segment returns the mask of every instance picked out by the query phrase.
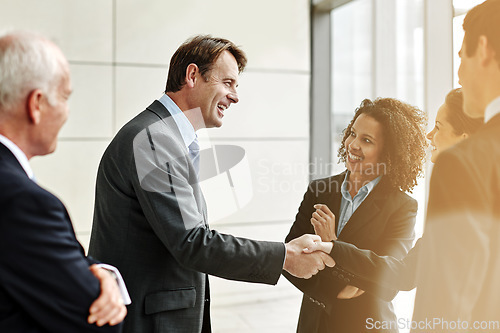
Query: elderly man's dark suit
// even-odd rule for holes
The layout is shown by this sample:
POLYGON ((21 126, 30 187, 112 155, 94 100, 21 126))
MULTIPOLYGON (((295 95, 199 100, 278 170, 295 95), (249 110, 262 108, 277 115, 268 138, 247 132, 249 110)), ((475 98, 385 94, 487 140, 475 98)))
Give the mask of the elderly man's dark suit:
POLYGON ((28 178, 27 174, 11 151, 0 143, 0 333, 18 332, 59 332, 63 333, 92 332, 120 332, 120 325, 113 327, 100 327, 86 323, 90 306, 100 293, 100 283, 89 270, 89 266, 93 261, 85 257, 84 251, 76 239, 72 225, 67 212, 60 200, 28 178))
POLYGON ((89 252, 96 258, 110 263, 119 268, 127 284, 132 300, 124 330, 129 333, 176 332, 210 332, 208 274, 234 280, 275 284, 280 276, 284 260, 285 248, 283 243, 254 241, 222 234, 208 228, 205 203, 197 178, 195 170, 177 126, 170 113, 160 101, 156 101, 122 128, 108 147, 100 163, 97 179, 94 221, 89 252))
MULTIPOLYGON (((396 291, 379 287, 372 282, 367 282, 382 298, 366 293, 352 300, 337 299, 338 293, 347 285, 351 284, 351 275, 343 270, 339 265, 322 271, 309 280, 297 279, 285 273, 286 277, 304 293, 301 311, 297 331, 306 333, 323 332, 367 332, 367 319, 390 321, 396 319, 390 301, 396 295, 396 291)), ((416 201, 401 191, 391 189, 386 178, 380 181, 353 214, 339 236, 340 240, 354 244, 361 248, 371 250, 380 255, 389 255, 399 258, 404 257, 411 246, 414 236, 414 228, 417 205, 416 201)), ((327 204, 338 220, 342 195, 340 189, 346 173, 327 178, 316 180, 310 184, 302 202, 294 223, 286 239, 292 239, 306 233, 315 233, 310 221, 314 207, 317 203, 327 204)), ((396 328, 386 332, 397 332, 396 328)))

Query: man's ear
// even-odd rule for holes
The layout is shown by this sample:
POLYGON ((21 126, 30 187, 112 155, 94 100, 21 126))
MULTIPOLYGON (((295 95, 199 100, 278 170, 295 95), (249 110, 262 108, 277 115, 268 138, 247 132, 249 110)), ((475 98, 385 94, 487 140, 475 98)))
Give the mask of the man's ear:
POLYGON ((479 52, 481 63, 482 65, 486 66, 490 64, 490 62, 495 60, 495 52, 492 48, 486 36, 484 35, 480 35, 478 41, 477 52, 479 52))
POLYGON ((36 89, 29 93, 27 100, 27 116, 31 123, 35 124, 35 125, 40 123, 42 116, 42 99, 46 97, 44 95, 40 89, 36 89))
POLYGON ((188 65, 186 69, 186 84, 189 88, 193 88, 195 86, 197 78, 197 74, 199 73, 199 69, 197 65, 193 63, 192 63, 188 65))

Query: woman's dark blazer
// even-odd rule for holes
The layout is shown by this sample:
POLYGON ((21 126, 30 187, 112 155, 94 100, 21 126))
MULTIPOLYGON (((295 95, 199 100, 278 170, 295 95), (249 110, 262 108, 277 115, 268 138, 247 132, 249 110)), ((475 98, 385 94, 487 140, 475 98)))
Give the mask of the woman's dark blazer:
MULTIPOLYGON (((342 269, 339 264, 332 268, 326 268, 308 280, 296 278, 285 272, 284 276, 304 293, 297 331, 310 333, 321 332, 338 332, 343 333, 376 332, 375 325, 392 322, 392 328, 383 332, 398 332, 396 318, 390 300, 396 295, 397 291, 390 289, 379 290, 375 284, 368 289, 377 290, 374 294, 367 292, 360 296, 349 300, 337 299, 337 295, 345 286, 350 284, 353 275, 342 269)), ((417 206, 416 200, 399 190, 391 188, 387 178, 383 177, 351 217, 339 236, 339 240, 356 245, 358 248, 371 250, 379 255, 403 258, 411 247, 414 237, 414 229, 417 206)), ((341 193, 340 189, 347 172, 311 182, 300 206, 294 222, 286 238, 287 242, 306 233, 315 234, 310 221, 312 214, 315 210, 313 206, 318 203, 326 204, 336 217, 336 223, 340 215, 341 193)))

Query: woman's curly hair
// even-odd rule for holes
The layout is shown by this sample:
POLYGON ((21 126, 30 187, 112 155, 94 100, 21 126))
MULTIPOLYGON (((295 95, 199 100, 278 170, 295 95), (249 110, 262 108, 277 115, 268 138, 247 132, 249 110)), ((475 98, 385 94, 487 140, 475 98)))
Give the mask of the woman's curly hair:
POLYGON ((346 162, 346 149, 345 142, 351 133, 352 126, 358 117, 362 114, 369 116, 376 120, 382 127, 382 131, 384 138, 384 144, 379 162, 385 164, 385 176, 392 188, 399 189, 405 192, 411 192, 417 183, 417 178, 422 176, 427 144, 425 133, 427 118, 425 114, 417 108, 401 101, 391 98, 378 98, 373 101, 366 99, 362 101, 360 105, 355 111, 355 115, 351 122, 343 132, 343 137, 338 154, 341 162, 346 162))

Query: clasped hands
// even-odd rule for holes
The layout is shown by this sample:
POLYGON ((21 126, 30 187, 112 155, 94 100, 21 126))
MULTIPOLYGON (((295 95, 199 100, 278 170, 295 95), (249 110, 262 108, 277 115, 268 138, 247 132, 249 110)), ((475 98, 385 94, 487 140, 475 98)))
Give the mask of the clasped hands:
POLYGON ((316 274, 326 266, 333 267, 335 264, 334 260, 329 255, 333 245, 331 242, 322 242, 319 235, 305 234, 285 244, 286 250, 284 269, 292 275, 299 278, 309 278, 316 274))
MULTIPOLYGON (((323 204, 318 204, 314 205, 315 210, 310 220, 316 235, 305 235, 293 240, 289 244, 296 241, 295 246, 305 245, 302 252, 314 257, 312 261, 312 271, 307 271, 304 264, 300 272, 294 271, 294 272, 287 270, 285 261, 285 269, 291 274, 298 277, 309 278, 316 274, 326 266, 331 267, 335 267, 335 261, 329 255, 333 247, 332 241, 337 240, 335 228, 335 216, 327 206, 323 204), (303 273, 301 277, 299 273, 303 273), (302 237, 304 238, 299 242, 302 237)), ((364 291, 354 286, 348 285, 336 295, 340 299, 349 299, 362 295, 364 291)), ((310 259, 308 256, 302 259, 310 259)), ((287 257, 288 255, 288 247, 287 249, 287 257)))

